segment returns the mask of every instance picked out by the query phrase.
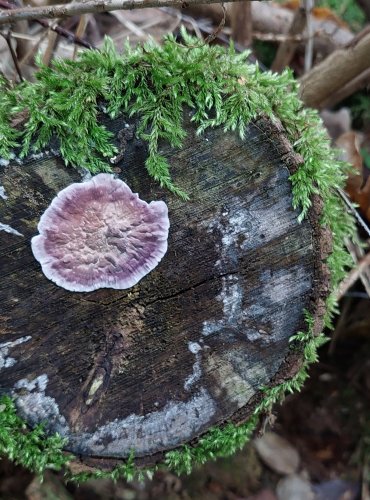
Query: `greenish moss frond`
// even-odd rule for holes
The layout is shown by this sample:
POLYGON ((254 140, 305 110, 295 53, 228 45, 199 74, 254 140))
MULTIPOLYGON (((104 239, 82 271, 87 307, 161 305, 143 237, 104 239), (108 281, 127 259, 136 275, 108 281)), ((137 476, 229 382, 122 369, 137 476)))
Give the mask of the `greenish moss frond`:
POLYGON ((8 458, 16 463, 21 465, 33 472, 42 475, 46 468, 51 468, 55 470, 60 470, 72 457, 63 452, 63 448, 67 441, 57 434, 50 436, 47 435, 42 424, 36 426, 33 430, 29 430, 23 420, 17 415, 14 403, 7 395, 0 398, 0 454, 8 456, 8 458))
POLYGON ((82 483, 91 479, 112 479, 114 482, 121 478, 129 482, 134 480, 141 481, 152 478, 157 467, 139 469, 135 464, 134 459, 134 451, 132 451, 127 459, 121 464, 117 466, 111 471, 101 470, 97 470, 93 472, 88 471, 72 474, 67 472, 65 476, 66 481, 72 481, 78 483, 82 483))
POLYGON ((191 447, 186 445, 179 450, 169 451, 166 455, 165 462, 169 469, 179 474, 184 473, 190 473, 195 464, 203 464, 220 456, 226 457, 231 455, 242 448, 250 438, 258 422, 258 418, 256 414, 245 424, 238 426, 229 423, 222 427, 216 427, 211 429, 201 438, 195 447, 191 447))

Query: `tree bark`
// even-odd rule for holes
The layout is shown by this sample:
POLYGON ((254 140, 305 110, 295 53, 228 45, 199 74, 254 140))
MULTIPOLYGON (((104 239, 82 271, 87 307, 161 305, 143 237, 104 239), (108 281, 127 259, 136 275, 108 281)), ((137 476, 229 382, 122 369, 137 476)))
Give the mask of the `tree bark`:
MULTIPOLYGON (((271 70, 277 72, 281 72, 285 67, 289 65, 294 55, 296 49, 298 45, 298 42, 290 40, 285 41, 280 44, 271 68, 271 70)), ((293 18, 292 23, 287 33, 289 35, 297 35, 303 33, 306 26, 306 20, 307 18, 305 9, 302 7, 297 10, 293 18)))
POLYGON ((329 108, 333 107, 337 104, 358 91, 365 88, 370 86, 370 67, 366 70, 349 82, 344 86, 338 89, 334 94, 330 94, 327 99, 320 103, 320 108, 329 108))
POLYGON ((323 61, 303 76, 300 80, 300 96, 306 105, 312 107, 320 107, 329 97, 370 67, 370 31, 368 26, 346 47, 335 51, 323 61))
MULTIPOLYGON (((237 423, 245 420, 264 396, 261 387, 275 385, 293 376, 301 365, 304 353, 290 348, 289 337, 305 327, 304 309, 314 314, 317 331, 322 327, 323 301, 328 293, 327 269, 323 263, 325 242, 320 226, 321 202, 316 198, 308 219, 299 224, 292 206, 290 176, 302 159, 294 154, 280 126, 262 118, 248 127, 245 140, 219 129, 209 130, 197 137, 186 110, 188 136, 180 152, 161 144, 161 151, 170 160, 175 181, 190 194, 190 202, 185 202, 162 189, 145 173, 146 146, 135 136, 126 143, 123 160, 116 166, 116 173, 144 200, 166 200, 171 224, 168 252, 156 269, 129 290, 102 289, 88 293, 73 293, 58 287, 44 276, 31 251, 30 240, 37 232, 38 220, 57 193, 72 182, 81 181, 81 175, 71 167, 67 168, 51 148, 47 154, 31 156, 20 164, 16 158, 0 171, 0 220, 6 228, 0 239, 1 303, 0 390, 14 397, 20 414, 32 426, 44 421, 49 432, 57 431, 68 438, 67 450, 82 456, 84 464, 108 468, 134 451, 138 464, 158 462, 166 451, 187 443, 193 443, 211 427, 229 421, 237 423)), ((121 117, 111 122, 104 120, 115 133, 128 127, 135 131, 136 121, 121 117)))
POLYGON ((241 45, 245 47, 249 47, 252 42, 252 23, 251 2, 236 2, 232 4, 231 13, 231 27, 232 31, 231 35, 233 40, 241 45))

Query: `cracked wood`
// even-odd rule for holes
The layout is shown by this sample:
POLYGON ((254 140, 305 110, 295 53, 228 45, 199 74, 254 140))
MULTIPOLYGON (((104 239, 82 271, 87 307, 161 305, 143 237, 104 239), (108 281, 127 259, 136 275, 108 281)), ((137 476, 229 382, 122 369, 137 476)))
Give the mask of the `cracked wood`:
MULTIPOLYGON (((240 421, 252 412, 261 388, 293 375, 299 368, 301 356, 289 351, 289 337, 304 326, 304 308, 314 313, 319 327, 323 312, 322 301, 327 292, 320 253, 319 206, 301 225, 297 221, 298 213, 293 210, 289 176, 299 163, 281 129, 264 119, 250 125, 244 141, 217 128, 197 137, 186 111, 188 136, 181 151, 174 151, 162 143, 161 152, 169 157, 175 182, 190 194, 190 202, 184 202, 159 187, 145 172, 146 146, 134 134, 126 135, 120 161, 112 168, 145 201, 163 199, 168 205, 171 225, 168 252, 155 270, 129 290, 103 289, 88 293, 72 293, 58 287, 43 276, 39 265, 32 255, 30 243, 40 217, 58 191, 81 179, 81 175, 50 153, 18 163, 16 159, 0 170, 0 183, 7 195, 0 200, 0 220, 25 236, 2 232, 0 242, 1 302, 0 345, 4 358, 0 373, 0 392, 13 395, 22 416, 32 425, 46 420, 49 432, 57 431, 69 438, 67 449, 82 456, 85 462, 108 466, 134 449, 139 461, 154 462, 166 451, 195 440, 210 427, 229 420, 240 421)), ((122 130, 135 128, 135 122, 121 117, 113 121, 102 118, 122 144, 122 130)))

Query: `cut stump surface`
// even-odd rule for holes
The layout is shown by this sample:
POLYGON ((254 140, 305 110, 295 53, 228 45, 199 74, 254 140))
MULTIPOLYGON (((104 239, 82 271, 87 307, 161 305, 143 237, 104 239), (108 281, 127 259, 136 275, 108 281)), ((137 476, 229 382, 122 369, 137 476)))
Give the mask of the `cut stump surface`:
POLYGON ((292 209, 292 189, 289 177, 300 162, 286 139, 280 126, 262 118, 249 126, 244 140, 220 129, 210 130, 198 137, 189 121, 186 126, 188 134, 181 152, 162 145, 161 152, 170 159, 174 181, 190 195, 190 201, 185 202, 159 187, 145 172, 146 145, 134 135, 135 123, 122 117, 108 123, 109 128, 115 131, 122 158, 115 168, 117 175, 145 200, 165 200, 169 207, 170 229, 168 251, 156 269, 129 290, 102 289, 88 293, 73 293, 60 288, 46 278, 32 254, 30 240, 37 232, 38 220, 56 194, 71 183, 82 181, 80 173, 64 164, 54 151, 30 157, 21 164, 16 159, 0 169, 0 249, 1 288, 0 293, 0 391, 13 396, 20 414, 31 426, 45 421, 48 430, 68 437, 67 450, 82 456, 85 463, 109 465, 133 452, 139 463, 153 463, 167 451, 195 440, 211 427, 229 421, 244 421, 262 397, 261 387, 273 385, 297 373, 303 354, 290 348, 289 337, 305 327, 304 310, 312 312, 320 330, 324 299, 327 293, 327 274, 323 263, 323 239, 318 223, 320 204, 318 199, 308 219, 298 224, 298 212, 292 209))

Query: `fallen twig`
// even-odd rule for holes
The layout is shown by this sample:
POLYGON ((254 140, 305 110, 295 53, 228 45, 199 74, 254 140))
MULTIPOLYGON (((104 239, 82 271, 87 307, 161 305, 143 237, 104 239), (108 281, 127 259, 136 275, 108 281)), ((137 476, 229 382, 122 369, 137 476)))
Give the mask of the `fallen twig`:
MULTIPOLYGON (((285 67, 289 65, 294 55, 296 48, 298 44, 298 40, 286 39, 279 47, 274 60, 271 67, 271 70, 277 72, 281 72, 285 67)), ((307 20, 306 11, 304 8, 298 8, 294 16, 293 20, 288 32, 288 36, 293 36, 300 35, 302 40, 302 33, 306 25, 306 18, 307 20)))
MULTIPOLYGON (((88 24, 89 19, 89 15, 82 15, 80 18, 76 31, 76 36, 80 37, 81 39, 84 35, 88 24)), ((78 51, 78 50, 77 46, 75 44, 72 58, 74 61, 77 55, 78 51)))
MULTIPOLYGON (((48 22, 44 19, 33 18, 35 22, 48 29, 55 32, 61 36, 67 39, 74 44, 82 46, 86 48, 95 48, 88 42, 75 35, 71 32, 61 27, 48 22)), ((2 9, 14 12, 14 11, 19 10, 16 6, 10 3, 5 0, 0 0, 0 9, 2 9)), ((0 17, 4 12, 0 11, 0 17)), ((3 24, 0 20, 0 24, 3 24)))
POLYGON ((45 52, 44 52, 42 57, 42 61, 45 66, 49 66, 52 59, 55 48, 57 44, 58 39, 58 35, 55 31, 49 30, 48 29, 48 34, 47 39, 48 37, 47 46, 45 52))
POLYGON ((370 289, 369 276, 368 276, 370 269, 370 252, 364 256, 364 257, 357 261, 356 267, 351 270, 346 277, 340 284, 337 290, 336 299, 340 300, 345 294, 354 284, 357 280, 362 278, 363 284, 370 298, 370 289), (364 271, 368 271, 366 279, 366 273, 364 276, 364 271))
POLYGON ((301 98, 307 106, 316 107, 321 107, 322 103, 329 98, 330 95, 337 91, 364 71, 368 69, 369 65, 370 43, 370 31, 366 28, 346 47, 335 51, 323 61, 303 76, 300 80, 301 81, 300 92, 301 98))
POLYGON ((7 44, 9 50, 17 73, 20 81, 24 81, 22 74, 18 61, 18 59, 11 42, 11 30, 9 29, 6 34, 0 32, 0 34, 5 40, 7 44))
POLYGON ((334 106, 346 98, 352 95, 356 92, 370 85, 370 68, 369 68, 356 77, 334 93, 330 95, 327 99, 320 104, 320 108, 330 108, 334 106))
POLYGON ((311 69, 313 60, 314 37, 314 31, 312 19, 312 12, 314 5, 314 0, 305 0, 306 19, 307 27, 307 34, 308 38, 306 44, 304 64, 304 69, 306 73, 311 69))
MULTIPOLYGON (((243 47, 249 47, 252 42, 252 22, 251 3, 249 2, 238 1, 232 5, 231 10, 231 19, 232 39, 236 42, 240 43, 243 47)), ((226 18, 226 14, 224 17, 226 18)))
POLYGON ((265 33, 258 31, 253 31, 252 35, 253 39, 264 41, 281 43, 288 42, 302 42, 308 39, 307 37, 301 34, 294 35, 288 34, 281 34, 265 33))
MULTIPOLYGON (((67 17, 89 13, 97 13, 108 12, 116 10, 128 10, 152 7, 175 6, 186 7, 190 5, 202 3, 208 4, 215 3, 219 3, 219 0, 125 0, 88 0, 83 2, 76 2, 68 4, 17 8, 5 11, 0 11, 0 25, 9 23, 19 19, 35 19, 52 18, 67 17)), ((237 0, 226 0, 229 2, 233 2, 237 0)))

